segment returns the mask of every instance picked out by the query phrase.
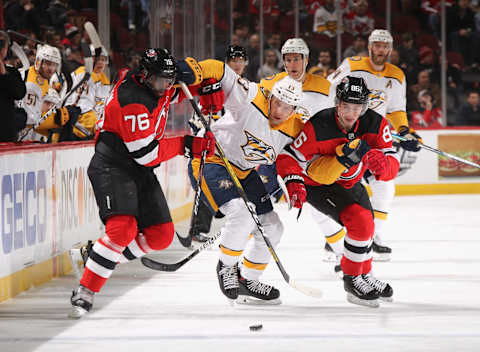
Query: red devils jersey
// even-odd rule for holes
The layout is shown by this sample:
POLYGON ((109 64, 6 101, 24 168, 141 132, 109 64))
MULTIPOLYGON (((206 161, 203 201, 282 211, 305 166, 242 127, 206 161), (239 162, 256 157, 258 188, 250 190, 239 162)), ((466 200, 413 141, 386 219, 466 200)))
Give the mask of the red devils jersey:
POLYGON ((179 102, 184 98, 184 94, 174 88, 169 89, 161 98, 156 97, 151 91, 139 83, 133 74, 129 74, 129 76, 118 82, 106 103, 104 118, 98 125, 100 129, 100 136, 104 132, 109 132, 120 138, 126 147, 129 156, 139 164, 148 167, 156 166, 161 162, 183 153, 183 137, 163 138, 167 119, 169 105, 173 102, 179 102))
POLYGON ((349 132, 340 127, 334 108, 330 108, 321 111, 314 115, 305 125, 303 130, 292 144, 287 147, 277 160, 278 173, 283 177, 293 174, 302 175, 306 184, 311 185, 329 184, 336 182, 347 188, 351 188, 356 183, 360 181, 366 169, 365 165, 362 161, 356 165, 348 168, 339 163, 336 157, 336 150, 338 146, 358 138, 367 142, 371 149, 377 149, 382 151, 386 154, 389 165, 388 170, 380 179, 385 180, 393 179, 398 172, 399 164, 394 155, 395 151, 392 145, 392 137, 387 120, 373 110, 368 109, 366 113, 360 117, 349 132))

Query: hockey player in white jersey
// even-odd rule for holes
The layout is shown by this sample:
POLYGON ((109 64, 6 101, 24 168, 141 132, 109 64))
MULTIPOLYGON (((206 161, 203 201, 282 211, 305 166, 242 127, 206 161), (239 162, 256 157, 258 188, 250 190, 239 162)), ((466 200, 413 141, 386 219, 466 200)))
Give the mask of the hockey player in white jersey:
MULTIPOLYGON (((377 29, 370 34, 368 41, 369 57, 354 57, 346 58, 336 71, 328 77, 334 88, 346 75, 363 78, 371 92, 369 99, 369 108, 386 117, 398 133, 408 139, 406 142, 401 142, 400 147, 409 152, 415 152, 419 150, 418 142, 422 140, 409 125, 406 113, 406 80, 403 71, 396 66, 387 62, 392 50, 393 38, 387 30, 377 29)), ((394 181, 380 181, 370 174, 366 179, 372 190, 371 202, 374 210, 375 220, 375 232, 372 246, 376 260, 390 260, 391 249, 384 245, 383 239, 386 220, 395 191, 394 181)))
MULTIPOLYGON (((308 64, 309 54, 309 48, 303 39, 299 38, 289 38, 283 45, 281 51, 284 61, 285 71, 264 79, 260 82, 260 86, 270 90, 274 83, 283 78, 288 76, 302 83, 303 97, 301 104, 300 112, 304 121, 308 120, 312 116, 321 110, 334 106, 334 100, 335 94, 330 95, 331 83, 326 79, 318 75, 307 73, 306 69, 308 64)), ((305 206, 312 213, 312 217, 317 223, 326 239, 329 248, 332 248, 335 254, 331 259, 336 260, 335 271, 340 272, 340 262, 343 252, 343 240, 345 235, 345 231, 342 226, 327 216, 321 213, 316 209, 307 204, 305 206)), ((263 169, 270 166, 262 166, 258 169, 260 174, 264 173, 263 169)))
POLYGON ((42 112, 43 101, 49 90, 52 87, 51 80, 55 73, 59 74, 61 67, 61 54, 57 48, 47 45, 39 45, 38 47, 34 64, 25 72, 26 78, 25 77, 27 93, 20 103, 20 107, 24 109, 27 115, 27 128, 22 137, 22 140, 44 140, 48 135, 50 130, 54 128, 61 128, 68 120, 69 112, 72 113, 67 107, 62 108, 62 113, 58 111, 45 116, 42 112))
MULTIPOLYGON (((212 129, 216 139, 223 149, 242 185, 249 200, 255 208, 266 234, 274 246, 278 245, 283 232, 283 226, 278 216, 274 211, 269 195, 255 169, 257 165, 274 163, 281 150, 297 136, 303 126, 301 116, 295 113, 295 107, 299 105, 302 98, 301 84, 287 76, 275 84, 270 91, 237 75, 224 63, 214 60, 207 60, 200 63, 204 73, 214 71, 224 90, 226 99, 225 108, 232 114, 221 118, 213 124, 212 129)), ((220 157, 216 156, 207 159, 204 170, 204 178, 205 182, 202 186, 203 196, 214 212, 219 210, 227 217, 222 231, 219 260, 217 267, 217 272, 220 288, 225 296, 240 303, 248 303, 279 304, 280 291, 272 286, 259 281, 260 276, 270 260, 271 255, 262 237, 256 230, 255 224, 249 211, 240 197, 220 157), (243 253, 242 264, 239 269, 238 260, 243 253), (249 236, 253 232, 254 241, 249 241, 249 236)), ((192 171, 198 178, 198 168, 192 171)))
MULTIPOLYGON (((95 125, 98 119, 102 117, 104 110, 104 105, 111 88, 110 82, 104 71, 108 64, 108 53, 102 45, 99 56, 95 56, 95 60, 92 72, 90 78, 79 87, 67 100, 67 105, 74 105, 79 107, 81 111, 77 122, 83 126, 82 131, 74 128, 73 133, 80 139, 92 137, 94 135, 95 125)), ((71 73, 74 86, 81 81, 86 73, 85 66, 81 66, 71 73)), ((95 49, 91 45, 91 51, 95 53, 95 49)))
MULTIPOLYGON (((207 206, 204 202, 199 202, 197 214, 189 231, 189 236, 196 242, 205 242, 209 239, 208 234, 211 229, 211 224, 214 216, 207 206)), ((245 69, 248 64, 248 55, 245 48, 237 45, 228 45, 225 55, 225 62, 237 75, 242 76, 245 69)), ((205 129, 195 112, 189 122, 193 134, 203 136, 205 129)), ((220 118, 230 115, 230 112, 221 106, 219 111, 204 111, 206 115, 211 115, 210 123, 212 123, 220 118)), ((208 100, 210 95, 201 95, 203 87, 199 87, 200 99, 200 107, 204 106, 203 101, 204 96, 208 100)), ((189 175, 193 186, 197 184, 191 171, 193 167, 189 166, 189 175)), ((199 167, 200 159, 191 159, 189 163, 199 167)), ((214 217, 222 217, 222 213, 217 213, 214 217)), ((180 241, 184 246, 189 242, 180 241)), ((209 84, 207 79, 204 84, 209 84)), ((212 104, 207 105, 212 106, 212 104)))

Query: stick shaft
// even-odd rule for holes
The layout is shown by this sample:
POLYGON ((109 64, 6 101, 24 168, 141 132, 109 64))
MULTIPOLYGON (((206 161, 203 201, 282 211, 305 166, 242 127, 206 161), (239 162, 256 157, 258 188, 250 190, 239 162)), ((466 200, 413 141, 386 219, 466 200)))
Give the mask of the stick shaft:
MULTIPOLYGON (((422 148, 435 153, 442 156, 452 159, 457 161, 480 169, 480 165, 471 161, 464 159, 454 155, 435 148, 429 146, 419 142, 419 146, 422 148)), ((408 140, 404 137, 397 134, 392 134, 394 138, 400 141, 405 141, 408 140)))

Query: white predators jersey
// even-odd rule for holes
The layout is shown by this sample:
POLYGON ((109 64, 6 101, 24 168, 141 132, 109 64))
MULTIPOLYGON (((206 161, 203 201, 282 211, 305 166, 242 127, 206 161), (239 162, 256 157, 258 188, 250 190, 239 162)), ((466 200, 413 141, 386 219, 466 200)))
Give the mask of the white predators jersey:
POLYGON ((332 83, 330 95, 335 96, 335 88, 346 75, 363 78, 367 86, 371 91, 369 98, 369 108, 390 120, 395 129, 402 125, 408 126, 408 122, 406 114, 406 81, 405 76, 402 70, 393 64, 386 63, 384 70, 380 72, 374 71, 370 64, 370 58, 354 56, 345 59, 335 72, 328 76, 328 80, 332 83))
MULTIPOLYGON (((106 99, 109 94, 111 86, 109 80, 103 72, 99 73, 92 72, 91 77, 68 98, 66 105, 77 105, 81 110, 82 114, 87 112, 93 110, 99 119, 103 115, 104 105, 106 99)), ((71 73, 74 86, 83 79, 85 72, 85 66, 81 66, 71 73)))
POLYGON ((271 128, 267 117, 268 111, 268 98, 260 85, 249 81, 237 75, 231 68, 219 61, 213 60, 207 60, 202 63, 202 69, 205 65, 216 66, 217 71, 221 68, 224 72, 218 76, 222 77, 220 81, 226 97, 224 108, 230 113, 215 122, 211 128, 215 135, 216 139, 233 165, 242 171, 246 171, 262 164, 274 164, 278 155, 285 146, 293 141, 304 126, 300 115, 296 114, 277 127, 271 128))
MULTIPOLYGON (((307 73, 306 78, 302 85, 303 97, 299 107, 297 109, 302 116, 302 120, 306 121, 318 112, 324 109, 334 107, 334 96, 329 95, 331 85, 329 81, 321 76, 307 73)), ((259 85, 264 89, 271 90, 275 82, 287 76, 286 71, 272 76, 262 79, 259 85)))
POLYGON ((50 86, 49 81, 41 77, 32 65, 29 70, 26 72, 27 76, 26 83, 26 94, 22 100, 20 105, 23 107, 27 115, 27 125, 33 125, 41 119, 42 113, 42 108, 44 97, 47 93, 50 86))
POLYGON ((313 32, 320 33, 326 35, 331 38, 336 37, 337 25, 337 11, 330 12, 322 6, 315 11, 314 18, 313 32))

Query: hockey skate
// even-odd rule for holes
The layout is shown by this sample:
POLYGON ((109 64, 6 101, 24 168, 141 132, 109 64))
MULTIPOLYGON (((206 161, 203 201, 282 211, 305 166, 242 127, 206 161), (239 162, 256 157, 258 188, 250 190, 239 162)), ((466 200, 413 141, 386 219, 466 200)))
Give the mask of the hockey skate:
POLYGON ((256 280, 250 280, 243 278, 240 274, 239 281, 239 295, 236 301, 237 304, 254 305, 277 305, 281 304, 281 300, 279 298, 280 294, 279 290, 270 285, 262 283, 256 280))
POLYGON ((375 308, 379 307, 379 303, 378 300, 379 296, 379 292, 371 286, 364 279, 361 275, 356 276, 344 275, 343 279, 344 281, 344 288, 347 293, 347 301, 353 304, 355 304, 375 308))
POLYGON ((76 290, 72 291, 71 302, 72 308, 68 316, 71 318, 78 319, 80 318, 90 311, 93 305, 94 296, 94 292, 83 286, 79 284, 79 286, 76 290))
POLYGON ((80 280, 83 274, 83 271, 87 260, 93 246, 93 242, 89 240, 87 244, 79 248, 73 248, 69 250, 69 257, 71 262, 72 268, 77 279, 80 280))
POLYGON ((228 299, 232 300, 236 300, 238 297, 239 291, 238 268, 238 264, 230 266, 225 265, 219 260, 216 270, 219 283, 222 292, 228 299))
POLYGON ((389 302, 393 302, 393 290, 391 286, 387 283, 381 281, 377 279, 370 273, 362 275, 364 280, 372 287, 378 291, 379 293, 379 299, 383 301, 389 302))
POLYGON ((334 262, 336 261, 336 257, 335 253, 332 248, 327 241, 326 243, 325 241, 324 252, 324 256, 323 261, 326 262, 334 262))
POLYGON ((373 259, 374 261, 383 262, 390 261, 391 259, 391 255, 392 251, 390 247, 380 244, 382 243, 377 243, 376 244, 375 239, 372 244, 373 255, 373 259))

